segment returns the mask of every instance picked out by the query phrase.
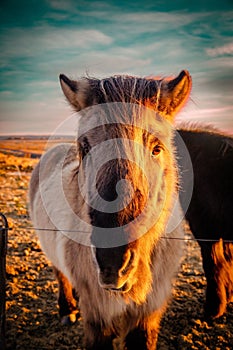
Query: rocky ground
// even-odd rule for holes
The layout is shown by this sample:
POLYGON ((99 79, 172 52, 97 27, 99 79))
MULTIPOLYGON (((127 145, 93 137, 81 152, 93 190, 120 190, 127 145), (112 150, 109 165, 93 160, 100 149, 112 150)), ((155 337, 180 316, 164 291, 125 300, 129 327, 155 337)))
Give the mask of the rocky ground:
MULTIPOLYGON (((6 334, 7 350, 47 350, 84 349, 82 345, 83 333, 81 314, 74 326, 64 326, 60 324, 56 299, 58 286, 53 276, 51 265, 41 251, 36 235, 28 218, 27 201, 27 190, 31 171, 37 160, 0 155, 0 190, 1 212, 6 214, 11 228, 9 232, 7 263, 6 316, 6 334)), ((205 296, 206 281, 203 272, 199 247, 195 241, 187 241, 184 258, 174 287, 172 299, 162 321, 158 345, 158 350, 208 349, 215 350, 228 350, 233 349, 233 304, 229 305, 227 313, 217 320, 206 322, 203 317, 203 307, 205 296)), ((187 233, 187 237, 192 237, 187 233)))

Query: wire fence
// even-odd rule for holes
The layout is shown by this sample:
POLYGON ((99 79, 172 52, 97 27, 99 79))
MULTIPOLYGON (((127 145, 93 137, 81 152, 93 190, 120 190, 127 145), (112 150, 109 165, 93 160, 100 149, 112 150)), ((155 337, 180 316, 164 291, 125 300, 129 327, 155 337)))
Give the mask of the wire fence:
MULTIPOLYGON (((191 237, 183 237, 185 238, 178 237, 174 237, 162 236, 159 238, 164 239, 166 239, 183 241, 187 242, 190 241, 203 242, 210 243, 219 242, 220 238, 222 238, 224 244, 225 243, 232 243, 233 245, 233 239, 225 239, 222 237, 218 238, 204 237, 200 238, 189 236, 191 237)), ((69 230, 60 228, 46 228, 42 227, 24 226, 18 226, 18 229, 32 230, 39 231, 51 231, 56 232, 77 233, 86 233, 88 234, 89 232, 82 231, 77 229, 73 230, 69 230)), ((14 191, 25 190, 27 190, 27 187, 21 186, 16 187, 10 186, 0 186, 0 189, 6 189, 14 191)), ((30 216, 28 215, 20 215, 19 218, 22 219, 30 220, 30 216)), ((21 175, 21 172, 17 166, 17 174, 15 173, 10 174, 13 176, 17 176, 21 175)), ((31 172, 24 173, 23 171, 23 176, 30 176, 31 172)), ((9 226, 8 230, 12 230, 11 226, 10 228, 9 226)), ((0 232, 4 229, 0 228, 0 232)))
MULTIPOLYGON (((233 245, 233 239, 225 239, 221 237, 219 238, 197 238, 192 236, 186 237, 188 236, 182 237, 178 237, 160 236, 160 239, 172 240, 176 240, 188 242, 188 241, 213 243, 215 242, 219 242, 220 238, 223 240, 223 243, 232 243, 233 245)), ((71 230, 60 228, 51 228, 37 227, 24 225, 22 226, 20 225, 16 227, 19 229, 42 231, 60 232, 69 233, 75 233, 90 234, 90 231, 86 231, 75 229, 76 230, 71 230)), ((30 216, 24 216, 20 218, 30 220, 30 216)), ((9 231, 15 230, 15 228, 9 227, 8 230, 9 231)), ((0 228, 0 232, 4 230, 4 228, 0 228)))

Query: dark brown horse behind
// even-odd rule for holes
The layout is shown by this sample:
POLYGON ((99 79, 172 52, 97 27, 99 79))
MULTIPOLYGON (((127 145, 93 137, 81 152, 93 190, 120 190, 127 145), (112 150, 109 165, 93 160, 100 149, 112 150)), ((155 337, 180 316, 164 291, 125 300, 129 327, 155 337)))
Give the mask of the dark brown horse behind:
MULTIPOLYGON (((179 133, 185 143, 190 155, 193 168, 194 180, 194 185, 193 192, 190 204, 186 213, 186 218, 188 221, 191 229, 200 246, 203 260, 203 266, 207 280, 206 301, 205 308, 206 316, 219 317, 225 312, 227 303, 231 301, 233 297, 233 190, 233 137, 227 136, 212 128, 195 127, 188 129, 180 129, 179 133)), ((185 195, 190 185, 190 170, 192 169, 187 168, 186 161, 178 149, 178 160, 181 172, 181 185, 183 189, 180 193, 181 204, 185 209, 187 206, 185 195)))

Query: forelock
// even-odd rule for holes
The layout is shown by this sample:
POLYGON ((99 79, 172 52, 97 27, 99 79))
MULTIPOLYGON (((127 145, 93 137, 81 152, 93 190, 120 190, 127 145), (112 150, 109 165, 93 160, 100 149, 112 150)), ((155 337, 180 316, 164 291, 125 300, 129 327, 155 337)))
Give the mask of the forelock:
POLYGON ((142 104, 146 104, 149 99, 155 99, 156 102, 158 87, 158 81, 153 79, 149 79, 130 76, 124 75, 120 75, 107 78, 101 80, 95 79, 89 79, 89 83, 91 87, 92 92, 95 96, 97 103, 121 102, 142 104))

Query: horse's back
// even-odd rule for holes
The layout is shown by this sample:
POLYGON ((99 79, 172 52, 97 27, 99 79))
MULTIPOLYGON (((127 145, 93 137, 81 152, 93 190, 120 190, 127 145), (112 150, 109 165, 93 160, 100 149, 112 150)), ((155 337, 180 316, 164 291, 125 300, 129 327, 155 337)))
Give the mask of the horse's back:
MULTIPOLYGON (((229 136, 223 135, 214 130, 212 132, 208 131, 189 130, 181 129, 179 132, 189 152, 192 163, 194 178, 194 185, 192 197, 186 216, 190 223, 190 225, 197 238, 204 232, 206 236, 210 236, 214 238, 224 237, 226 239, 232 238, 233 226, 232 222, 233 210, 233 180, 233 138, 229 136)), ((178 159, 181 167, 181 178, 184 191, 190 185, 189 180, 189 173, 191 169, 186 169, 185 159, 178 159)), ((183 200, 181 195, 181 205, 183 200)))
POLYGON ((62 208, 63 204, 61 198, 61 194, 64 192, 63 189, 59 190, 61 179, 64 183, 68 182, 71 183, 71 192, 75 190, 72 186, 72 181, 70 180, 73 176, 73 172, 77 172, 79 161, 77 155, 77 151, 75 146, 70 144, 59 144, 48 150, 42 157, 32 173, 29 189, 30 209, 30 215, 38 235, 42 248, 54 265, 58 268, 60 268, 58 254, 61 254, 63 243, 61 243, 67 239, 59 230, 57 226, 60 222, 58 214, 63 212, 62 208), (60 252, 56 251, 59 247, 60 252))

